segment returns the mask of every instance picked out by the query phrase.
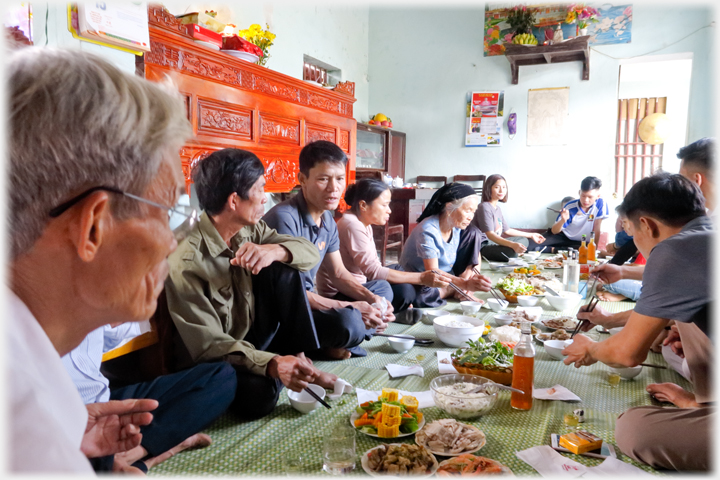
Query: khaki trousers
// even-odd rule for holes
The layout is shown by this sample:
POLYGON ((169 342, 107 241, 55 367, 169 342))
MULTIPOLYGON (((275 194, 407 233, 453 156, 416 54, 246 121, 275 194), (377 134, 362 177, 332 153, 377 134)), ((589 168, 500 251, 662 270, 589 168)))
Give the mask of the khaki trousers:
POLYGON ((656 468, 683 471, 708 471, 712 469, 711 458, 714 450, 712 443, 713 424, 716 416, 714 407, 709 404, 712 400, 710 384, 712 377, 709 368, 712 362, 713 348, 709 338, 694 324, 676 322, 694 387, 696 401, 704 405, 698 408, 668 408, 649 406, 631 408, 617 419, 615 433, 616 442, 621 451, 636 460, 656 468))

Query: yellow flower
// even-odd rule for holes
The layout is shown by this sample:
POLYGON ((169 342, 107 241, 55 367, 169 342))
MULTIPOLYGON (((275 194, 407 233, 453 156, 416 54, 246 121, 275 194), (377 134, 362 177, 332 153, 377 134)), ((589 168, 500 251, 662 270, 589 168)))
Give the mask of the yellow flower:
POLYGON ((495 39, 499 39, 499 30, 493 30, 491 33, 491 38, 495 39))
POLYGON ((252 24, 250 27, 250 31, 256 34, 258 34, 262 32, 262 27, 258 24, 252 24))

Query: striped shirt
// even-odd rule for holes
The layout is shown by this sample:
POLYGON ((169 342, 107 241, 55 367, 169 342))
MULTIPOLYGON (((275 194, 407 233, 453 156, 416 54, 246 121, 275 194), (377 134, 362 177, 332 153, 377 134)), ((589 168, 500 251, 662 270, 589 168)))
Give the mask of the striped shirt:
MULTIPOLYGON (((569 219, 562 225, 562 231, 570 240, 581 241, 583 234, 587 235, 588 242, 590 234, 593 230, 593 224, 596 219, 604 219, 609 217, 609 212, 607 204, 602 198, 598 198, 592 206, 586 212, 582 210, 579 199, 571 201, 565 204, 563 208, 569 211, 569 219)), ((562 217, 557 215, 556 222, 562 217)))

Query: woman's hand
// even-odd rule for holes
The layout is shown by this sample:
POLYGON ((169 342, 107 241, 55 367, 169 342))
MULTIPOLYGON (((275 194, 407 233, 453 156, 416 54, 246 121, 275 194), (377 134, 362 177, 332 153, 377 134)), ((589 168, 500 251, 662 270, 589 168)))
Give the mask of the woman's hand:
POLYGON ((452 277, 451 277, 443 272, 439 271, 436 273, 432 271, 426 271, 421 273, 420 277, 422 285, 435 288, 441 288, 445 287, 452 281, 452 277))
POLYGON ((489 292, 492 286, 492 282, 487 276, 474 274, 472 276, 465 280, 465 290, 468 290, 472 292, 477 291, 489 292))
POLYGON ((524 253, 527 249, 524 245, 518 242, 511 242, 510 248, 512 248, 517 254, 524 253))
POLYGON ((535 243, 540 244, 544 242, 545 241, 545 237, 542 235, 538 233, 532 233, 530 236, 530 237, 535 243))

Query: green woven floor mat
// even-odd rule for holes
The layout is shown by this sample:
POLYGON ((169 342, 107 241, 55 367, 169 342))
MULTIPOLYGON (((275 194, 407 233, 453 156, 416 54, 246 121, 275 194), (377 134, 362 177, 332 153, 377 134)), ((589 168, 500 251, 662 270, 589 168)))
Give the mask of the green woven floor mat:
MULTIPOLYGON (((502 392, 493 410, 484 417, 464 422, 477 426, 485 433, 488 442, 478 453, 507 465, 517 475, 537 475, 536 471, 515 456, 515 452, 539 445, 549 445, 551 433, 566 433, 562 415, 578 408, 584 408, 586 421, 583 427, 615 445, 614 431, 616 418, 628 408, 645 405, 661 405, 646 393, 645 388, 649 383, 672 382, 692 391, 690 383, 672 369, 645 368, 635 379, 621 381, 619 387, 611 388, 606 379, 608 367, 600 363, 578 369, 550 358, 541 345, 536 343, 535 388, 547 388, 560 383, 581 398, 582 402, 567 402, 534 400, 533 408, 525 413, 511 409, 509 392, 502 392)), ((304 457, 301 473, 305 475, 323 476, 321 456, 322 438, 326 428, 334 418, 349 419, 358 401, 354 393, 344 395, 338 400, 330 400, 331 410, 320 407, 305 416, 290 407, 286 390, 282 390, 276 409, 265 418, 254 421, 243 421, 233 414, 225 414, 204 431, 213 438, 213 444, 203 449, 182 452, 151 470, 148 475, 241 475, 284 476, 283 458, 300 452, 304 457)), ((436 352, 441 350, 451 352, 456 348, 446 346, 435 337, 433 326, 419 323, 411 326, 390 324, 387 333, 406 333, 419 337, 436 339, 431 347, 415 346, 406 353, 396 353, 382 336, 361 344, 369 355, 342 361, 315 361, 316 367, 335 374, 359 388, 374 390, 390 387, 411 391, 428 391, 431 379, 439 375, 436 352), (422 365, 425 377, 414 376, 390 379, 384 366, 391 363, 406 365, 422 365)), ((356 469, 351 475, 365 475, 360 465, 359 455, 384 442, 358 432, 356 469)), ((601 302, 600 306, 612 313, 632 309, 634 302, 601 302)), ((543 318, 574 314, 576 310, 561 312, 555 310, 544 300, 538 304, 544 309, 543 318)), ((436 407, 421 410, 428 422, 450 416, 436 407)), ((602 460, 569 454, 565 455, 587 466, 597 466, 602 460)), ((639 464, 618 451, 618 458, 649 472, 662 474, 645 465, 639 464)), ((666 366, 662 355, 650 352, 646 362, 666 366)), ((492 310, 481 309, 477 316, 494 326, 492 310)), ((461 313, 459 302, 452 300, 443 308, 454 313, 461 313)), ((401 443, 414 443, 414 435, 400 439, 401 443)), ((593 336, 599 340, 607 339, 608 335, 595 332, 593 336)), ((478 292, 477 297, 485 299, 491 297, 488 293, 478 292)), ((505 275, 491 272, 495 281, 505 275)), ((238 395, 253 395, 249 390, 238 395)))

